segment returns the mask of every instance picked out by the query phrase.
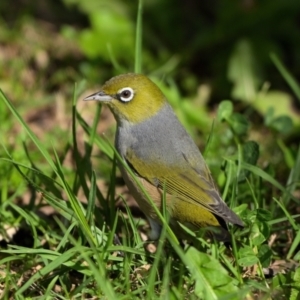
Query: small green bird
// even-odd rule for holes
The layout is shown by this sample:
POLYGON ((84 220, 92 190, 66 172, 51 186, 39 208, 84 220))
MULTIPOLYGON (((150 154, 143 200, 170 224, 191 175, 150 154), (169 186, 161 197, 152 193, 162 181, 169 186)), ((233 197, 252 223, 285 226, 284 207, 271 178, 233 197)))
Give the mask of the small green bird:
MULTIPOLYGON (((158 208, 162 209, 162 199, 165 188, 166 200, 166 207, 170 216, 170 226, 179 237, 183 237, 182 228, 178 223, 179 222, 194 231, 204 227, 208 228, 217 239, 227 241, 231 238, 227 230, 226 221, 243 227, 243 223, 240 219, 224 202, 216 188, 208 168, 197 146, 181 124, 161 91, 150 79, 143 75, 130 73, 117 76, 112 78, 105 83, 100 91, 83 100, 95 100, 108 105, 117 122, 117 130, 115 140, 116 149, 124 160, 134 173, 144 188, 149 194, 158 208)), ((120 165, 121 173, 130 191, 147 218, 151 226, 150 239, 155 240, 159 238, 161 230, 161 223, 153 208, 146 198, 143 192, 121 163, 120 165)))

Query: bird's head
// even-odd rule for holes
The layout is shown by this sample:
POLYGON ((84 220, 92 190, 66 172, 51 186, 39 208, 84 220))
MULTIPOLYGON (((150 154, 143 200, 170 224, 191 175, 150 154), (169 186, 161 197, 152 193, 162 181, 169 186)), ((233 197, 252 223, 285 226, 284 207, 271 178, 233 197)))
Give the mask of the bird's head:
POLYGON ((105 83, 100 91, 85 98, 86 101, 91 100, 98 101, 109 106, 118 121, 126 120, 132 123, 139 123, 150 118, 158 113, 166 102, 166 98, 158 87, 147 77, 141 74, 130 73, 117 76, 112 78, 105 83))

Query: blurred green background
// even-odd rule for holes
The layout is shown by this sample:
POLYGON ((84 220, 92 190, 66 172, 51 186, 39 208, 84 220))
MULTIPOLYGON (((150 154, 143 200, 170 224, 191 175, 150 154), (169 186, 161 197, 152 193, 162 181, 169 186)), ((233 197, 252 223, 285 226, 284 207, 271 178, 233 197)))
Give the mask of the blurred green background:
MULTIPOLYGON (((230 0, 216 1, 198 1, 144 0, 143 27, 143 72, 164 76, 172 76, 180 88, 187 94, 193 94, 201 82, 208 84, 211 93, 210 98, 212 103, 218 102, 223 98, 232 98, 240 100, 252 100, 265 82, 270 82, 272 90, 290 91, 286 83, 276 69, 270 58, 271 51, 276 54, 297 79, 300 75, 300 60, 299 25, 300 1, 269 0, 257 1, 252 0, 236 1, 230 0), (248 91, 241 91, 241 80, 248 80, 248 91), (245 74, 240 73, 243 66, 245 74)), ((55 89, 56 85, 66 80, 78 80, 86 77, 90 84, 102 82, 116 73, 133 70, 136 14, 137 10, 137 1, 97 0, 80 1, 75 0, 53 1, 4 1, 0 2, 1 20, 0 38, 2 47, 8 44, 11 50, 20 51, 15 58, 12 52, 8 57, 1 55, 1 82, 9 77, 6 70, 21 59, 19 68, 29 60, 32 72, 37 68, 44 68, 45 76, 50 88, 55 89), (43 61, 41 51, 48 58, 47 62, 43 61), (112 67, 113 60, 117 68, 112 67)))

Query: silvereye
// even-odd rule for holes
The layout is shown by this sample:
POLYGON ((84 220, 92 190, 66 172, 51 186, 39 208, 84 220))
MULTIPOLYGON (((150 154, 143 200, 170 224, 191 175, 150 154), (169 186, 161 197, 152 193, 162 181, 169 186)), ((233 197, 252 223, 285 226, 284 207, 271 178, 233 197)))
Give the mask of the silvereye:
MULTIPOLYGON (((195 231, 206 226, 218 239, 227 240, 230 236, 227 230, 226 221, 243 227, 243 222, 224 202, 215 186, 209 170, 198 148, 190 136, 182 126, 161 90, 146 76, 139 74, 124 74, 112 78, 105 83, 100 91, 83 100, 95 100, 108 105, 117 122, 117 130, 115 140, 115 146, 120 155, 131 169, 159 209, 162 209, 162 198, 165 194, 166 207, 170 216, 170 226, 178 236, 182 237, 182 228, 178 222, 195 231)), ((151 226, 150 239, 155 240, 159 238, 161 230, 161 223, 153 208, 142 191, 123 165, 119 165, 121 173, 130 191, 147 218, 151 226)))

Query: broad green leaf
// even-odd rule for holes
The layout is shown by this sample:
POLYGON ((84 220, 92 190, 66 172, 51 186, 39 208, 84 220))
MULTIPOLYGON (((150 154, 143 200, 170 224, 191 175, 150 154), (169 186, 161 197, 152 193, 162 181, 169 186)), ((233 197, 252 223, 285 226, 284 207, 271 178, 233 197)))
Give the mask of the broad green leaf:
POLYGON ((286 134, 288 134, 293 128, 293 122, 291 118, 283 115, 273 119, 270 124, 270 127, 276 130, 281 133, 286 134))
POLYGON ((244 116, 238 113, 233 113, 229 119, 227 120, 231 127, 234 132, 239 136, 245 135, 246 134, 248 130, 250 125, 249 123, 244 116))
POLYGON ((239 255, 238 264, 243 267, 247 267, 255 265, 259 260, 255 254, 253 250, 250 246, 245 246, 239 250, 239 255))
POLYGON ((267 124, 273 119, 280 116, 284 115, 290 117, 295 125, 300 125, 300 115, 293 107, 293 98, 288 94, 284 92, 280 91, 269 91, 267 92, 260 92, 257 96, 255 100, 252 104, 255 109, 263 116, 264 116, 267 124))
POLYGON ((193 268, 195 269, 193 273, 195 277, 196 286, 195 287, 195 291, 196 295, 203 299, 219 299, 231 293, 232 293, 232 299, 240 299, 241 295, 239 294, 236 281, 228 275, 227 271, 223 267, 218 260, 204 253, 198 251, 194 248, 190 247, 186 253, 186 256, 189 260, 189 267, 193 268))
POLYGON ((290 277, 287 277, 286 274, 278 273, 272 280, 272 284, 273 288, 280 288, 286 286, 286 284, 290 281, 290 277))
POLYGON ((90 14, 91 29, 86 29, 81 32, 79 36, 79 44, 84 53, 91 58, 101 57, 109 61, 111 60, 111 56, 108 50, 110 48, 113 55, 117 59, 121 58, 129 61, 133 59, 134 51, 134 27, 129 18, 124 15, 112 10, 105 8, 101 10, 95 11, 90 14))
POLYGON ((271 262, 272 256, 272 252, 270 248, 267 244, 264 244, 259 247, 258 256, 259 259, 261 264, 263 268, 269 267, 269 266, 271 262))
POLYGON ((252 242, 252 244, 256 246, 259 245, 260 245, 269 238, 270 234, 270 229, 267 223, 266 222, 262 222, 256 221, 257 222, 253 224, 251 228, 250 234, 250 238, 252 242))
POLYGON ((248 40, 240 40, 236 45, 234 49, 229 62, 228 71, 228 79, 233 83, 232 98, 240 100, 250 102, 254 100, 261 82, 256 61, 254 55, 252 51, 252 46, 248 40))
POLYGON ((259 259, 254 255, 250 255, 243 257, 239 259, 238 260, 238 264, 242 267, 249 267, 254 265, 258 263, 259 261, 259 259))
POLYGON ((221 102, 218 108, 217 117, 219 121, 222 121, 228 119, 231 115, 233 111, 233 107, 232 102, 228 100, 225 100, 221 102))

